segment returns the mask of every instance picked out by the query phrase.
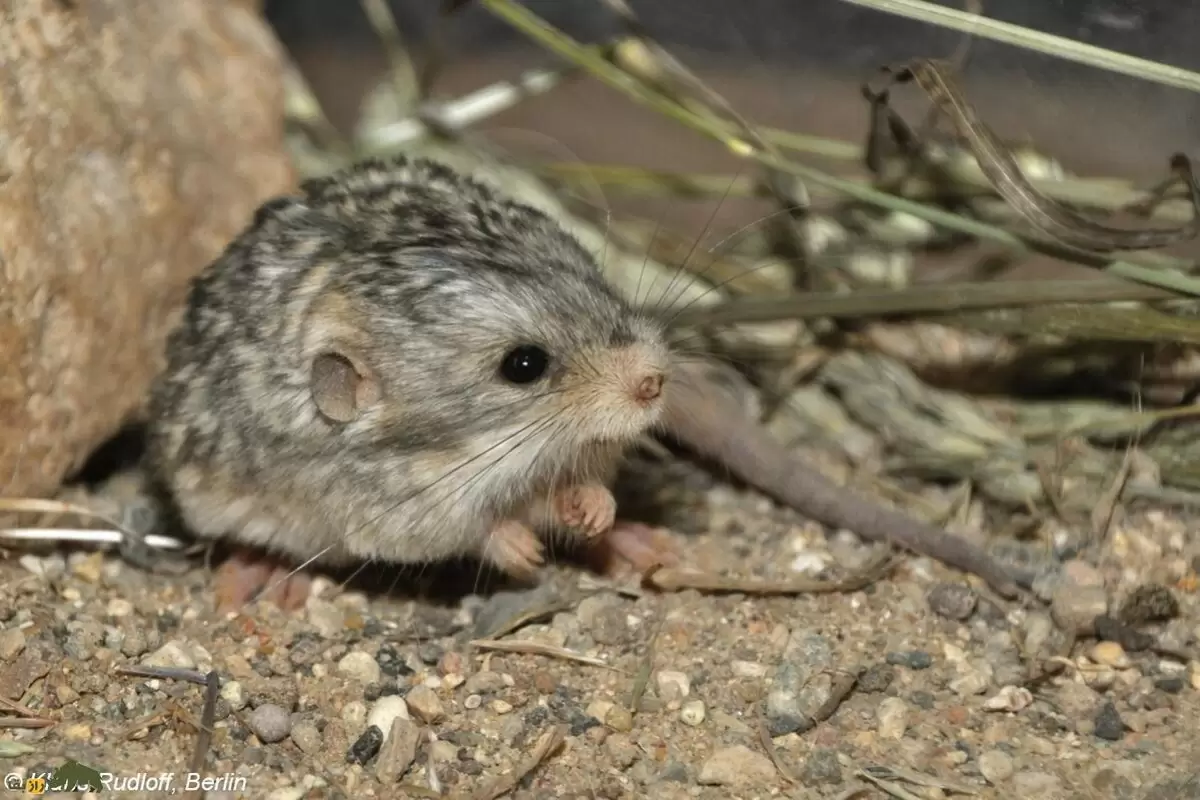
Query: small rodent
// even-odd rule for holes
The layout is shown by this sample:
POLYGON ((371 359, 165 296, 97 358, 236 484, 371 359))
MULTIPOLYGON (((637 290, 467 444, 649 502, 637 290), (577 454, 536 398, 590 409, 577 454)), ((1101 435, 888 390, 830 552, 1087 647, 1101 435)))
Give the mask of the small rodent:
MULTIPOLYGON (((166 369, 155 386, 149 406, 148 472, 166 493, 188 530, 201 538, 225 538, 283 556, 293 564, 381 561, 411 564, 474 554, 514 575, 527 574, 542 562, 542 529, 611 536, 616 505, 608 488, 626 448, 664 423, 684 443, 726 464, 742 478, 807 513, 816 492, 816 519, 849 527, 869 539, 892 538, 891 525, 945 538, 941 531, 860 500, 798 464, 709 379, 700 365, 674 357, 660 321, 636 311, 605 282, 592 256, 553 219, 435 161, 399 159, 366 161, 262 206, 251 225, 193 284, 183 319, 168 340, 166 369)), ((243 586, 224 589, 231 604, 269 576, 250 561, 254 575, 229 578, 243 586)), ((629 540, 627 531, 612 540, 636 551, 653 545, 629 540)))

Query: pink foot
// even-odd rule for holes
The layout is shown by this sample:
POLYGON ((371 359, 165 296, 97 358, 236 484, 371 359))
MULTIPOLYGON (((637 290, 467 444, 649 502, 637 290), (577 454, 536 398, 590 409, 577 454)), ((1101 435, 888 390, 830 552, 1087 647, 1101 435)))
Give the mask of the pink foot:
POLYGON ((611 492, 601 484, 585 484, 565 488, 555 494, 555 508, 560 522, 569 527, 577 529, 590 539, 602 535, 611 529, 615 523, 616 503, 611 492))
POLYGON ((674 566, 680 562, 679 547, 668 530, 635 522, 621 521, 615 523, 598 542, 594 551, 600 562, 598 566, 601 572, 608 574, 621 571, 622 561, 631 566, 639 573, 644 572, 655 566, 674 566))
POLYGON ((287 611, 294 611, 303 607, 311 590, 311 575, 302 571, 295 571, 292 566, 280 560, 253 551, 239 550, 223 562, 217 571, 214 586, 217 602, 217 610, 222 613, 232 610, 239 610, 262 592, 261 598, 273 603, 281 609, 287 611))
POLYGON ((498 524, 491 532, 484 546, 483 557, 511 576, 525 578, 532 576, 544 562, 542 544, 533 530, 527 525, 517 520, 507 520, 498 524))

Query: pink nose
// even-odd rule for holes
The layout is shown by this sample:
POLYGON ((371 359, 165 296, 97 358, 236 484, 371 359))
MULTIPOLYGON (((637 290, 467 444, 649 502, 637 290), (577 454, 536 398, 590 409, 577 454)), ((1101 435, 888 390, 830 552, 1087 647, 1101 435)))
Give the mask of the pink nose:
POLYGON ((636 387, 634 393, 634 397, 637 402, 644 405, 649 403, 656 399, 661 395, 664 377, 661 373, 655 372, 642 378, 636 387))

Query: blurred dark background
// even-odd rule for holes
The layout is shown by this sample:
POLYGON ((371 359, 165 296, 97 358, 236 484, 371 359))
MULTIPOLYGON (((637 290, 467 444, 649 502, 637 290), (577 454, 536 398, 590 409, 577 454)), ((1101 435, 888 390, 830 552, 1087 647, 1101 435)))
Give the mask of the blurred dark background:
MULTIPOLYGON (((861 143, 867 112, 857 87, 881 65, 917 56, 950 57, 964 35, 832 0, 636 0, 631 4, 649 30, 747 116, 764 124, 861 143)), ((1111 175, 1147 185, 1164 176, 1170 151, 1200 152, 1200 98, 1196 94, 1110 73, 982 39, 974 39, 963 80, 972 101, 999 134, 1020 141, 1030 141, 1082 174, 1111 175)), ((642 108, 596 82, 584 79, 495 117, 482 126, 488 139, 503 147, 546 157, 709 172, 732 171, 738 165, 721 147, 642 108)), ((1182 68, 1199 69, 1200 4, 1165 0, 984 0, 984 14, 1182 68)), ((265 11, 337 126, 348 128, 356 117, 364 92, 384 78, 386 62, 359 3, 351 0, 267 0, 265 11)), ((439 96, 450 97, 555 61, 474 3, 457 14, 445 30, 454 61, 434 89, 439 96)), ((598 42, 617 30, 607 8, 597 0, 525 0, 525 5, 579 39, 598 42)), ((435 20, 438 0, 390 0, 406 41, 419 47, 435 20)), ((667 222, 707 220, 707 211, 673 209, 667 222)), ((915 91, 900 103, 923 108, 915 91)), ((826 166, 845 171, 845 163, 826 166)))

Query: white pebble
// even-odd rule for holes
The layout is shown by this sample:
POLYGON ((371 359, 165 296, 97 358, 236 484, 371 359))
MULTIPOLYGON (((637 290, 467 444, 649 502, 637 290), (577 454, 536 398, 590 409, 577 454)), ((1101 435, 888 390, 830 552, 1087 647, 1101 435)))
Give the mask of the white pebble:
POLYGON ((220 697, 226 701, 232 711, 238 711, 245 707, 247 700, 245 691, 243 685, 237 681, 230 681, 222 686, 220 692, 220 697))
POLYGON ((667 703, 682 701, 690 694, 690 680, 684 672, 670 670, 659 670, 655 676, 658 698, 667 703))
POLYGON ((146 666, 168 668, 193 669, 197 666, 192 655, 180 641, 170 641, 143 659, 142 664, 146 666))
POLYGON ((507 714, 513 710, 513 705, 506 701, 499 699, 494 699, 489 705, 490 710, 499 715, 507 714))
POLYGON ((740 660, 735 660, 731 662, 731 670, 735 676, 745 678, 760 678, 765 677, 768 671, 766 665, 760 663, 740 660))
POLYGON ((464 703, 464 707, 469 710, 478 709, 482 704, 482 697, 477 694, 472 694, 465 698, 464 703))
POLYGON ((376 683, 380 681, 382 674, 380 667, 375 658, 362 651, 354 651, 344 656, 338 663, 338 671, 350 678, 363 684, 376 683))
POLYGON ((897 740, 902 738, 907 728, 909 709, 908 705, 904 700, 894 697, 889 697, 880 702, 877 710, 878 728, 878 733, 881 738, 897 740))
POLYGON ((128 616, 133 613, 134 608, 131 602, 123 598, 113 598, 107 603, 106 612, 109 616, 116 618, 120 618, 128 616))
POLYGON ((814 551, 807 551, 796 554, 790 565, 791 571, 807 575, 819 575, 828 567, 832 560, 832 555, 826 552, 814 551))
POLYGON ((374 725, 382 731, 385 742, 390 734, 393 720, 399 718, 407 720, 411 719, 406 702, 403 698, 397 695, 385 695, 376 700, 367 719, 367 726, 374 725))
POLYGON ((706 710, 704 702, 698 699, 689 701, 683 704, 680 710, 679 715, 682 722, 692 727, 696 727, 700 725, 704 722, 706 715, 706 710))
POLYGON ((365 705, 362 701, 354 700, 344 704, 341 710, 341 718, 346 724, 348 730, 358 730, 364 727, 367 719, 367 710, 365 705))
POLYGON ((1010 685, 1006 685, 995 695, 987 699, 982 706, 987 710, 998 711, 1017 712, 1029 706, 1034 699, 1031 693, 1027 688, 1010 685))
POLYGON ((1008 780, 1014 774, 1014 763, 1012 758, 1005 752, 998 750, 990 750, 981 754, 978 761, 980 772, 987 781, 994 785, 1008 780))

